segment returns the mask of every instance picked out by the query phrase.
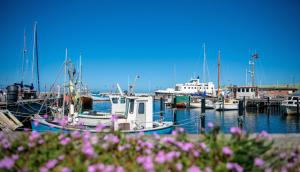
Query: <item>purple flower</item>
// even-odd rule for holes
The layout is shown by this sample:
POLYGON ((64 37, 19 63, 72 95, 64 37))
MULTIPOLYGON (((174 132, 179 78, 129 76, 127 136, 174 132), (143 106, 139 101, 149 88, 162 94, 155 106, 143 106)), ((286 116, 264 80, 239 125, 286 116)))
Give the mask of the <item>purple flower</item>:
POLYGON ((159 151, 156 156, 155 158, 155 162, 156 162, 160 164, 162 164, 166 161, 165 154, 163 151, 159 151))
POLYGON ((180 171, 183 169, 183 165, 180 163, 176 163, 176 165, 175 165, 177 170, 180 171))
POLYGON ((44 139, 40 139, 39 141, 38 139, 38 144, 40 144, 40 145, 45 143, 44 139))
POLYGON ((272 139, 270 135, 265 131, 262 131, 259 135, 260 138, 262 138, 270 140, 272 139))
POLYGON ((17 149, 17 151, 21 152, 22 150, 23 152, 24 148, 23 146, 19 146, 17 149))
POLYGON ((264 165, 264 160, 263 160, 259 158, 255 158, 254 162, 256 166, 260 167, 264 165))
POLYGON ((63 159, 64 161, 65 156, 64 155, 60 155, 58 158, 58 160, 62 161, 63 159))
POLYGON ((1 160, 0 161, 0 168, 9 169, 10 169, 14 166, 15 162, 16 161, 12 158, 6 156, 1 160))
POLYGON ((237 172, 243 172, 243 169, 239 164, 235 163, 228 162, 226 165, 227 169, 230 170, 236 169, 234 170, 237 172))
POLYGON ((208 122, 207 126, 209 127, 207 128, 213 128, 214 126, 215 125, 211 122, 208 122))
POLYGON ((226 168, 229 170, 233 170, 235 168, 235 164, 230 162, 229 161, 226 165, 226 168))
POLYGON ((168 143, 174 143, 175 141, 176 140, 172 137, 170 137, 166 136, 166 137, 161 138, 161 142, 168 143))
POLYGON ((75 132, 74 130, 71 134, 72 137, 75 138, 80 138, 81 137, 81 133, 77 130, 75 132))
POLYGON ((44 167, 41 167, 39 170, 39 172, 48 172, 49 171, 48 168, 44 167))
POLYGON ((116 122, 118 120, 118 116, 116 115, 112 115, 111 117, 111 121, 114 122, 116 122))
POLYGON ((241 135, 242 133, 241 129, 237 127, 231 127, 230 130, 231 134, 236 135, 241 135))
POLYGON ((107 126, 105 124, 99 123, 96 127, 96 131, 99 132, 100 132, 107 126))
POLYGON ((239 164, 235 163, 235 166, 236 172, 243 172, 243 169, 239 164))
POLYGON ((95 154, 94 150, 91 144, 89 143, 91 142, 85 141, 83 144, 81 151, 87 156, 94 156, 95 154))
POLYGON ((210 167, 206 167, 205 170, 205 172, 213 172, 211 168, 210 167))
POLYGON ((115 144, 119 143, 120 140, 119 140, 118 136, 116 136, 112 134, 109 134, 105 136, 104 139, 104 140, 115 144))
POLYGON ((71 140, 71 139, 67 137, 68 138, 65 138, 61 139, 60 143, 61 145, 65 145, 69 143, 71 140))
POLYGON ((72 170, 71 169, 67 167, 63 167, 61 170, 61 172, 71 172, 72 170))
POLYGON ((177 135, 177 131, 175 130, 173 130, 172 133, 172 135, 176 136, 177 135))
POLYGON ((48 116, 49 115, 45 114, 44 113, 43 118, 48 118, 48 116))
POLYGON ((201 171, 197 166, 193 166, 188 169, 187 168, 187 172, 201 172, 201 171))
POLYGON ((46 164, 46 168, 50 169, 55 167, 57 163, 57 160, 53 159, 55 160, 49 160, 46 164))
POLYGON ((124 172, 124 168, 120 166, 116 168, 115 171, 116 172, 124 172))
POLYGON ((232 150, 228 147, 226 145, 225 148, 224 146, 222 150, 223 154, 230 156, 233 154, 232 150))
POLYGON ((96 166, 94 165, 90 165, 88 168, 88 172, 96 172, 97 170, 96 166))
POLYGON ((33 130, 30 136, 29 135, 29 140, 32 141, 38 138, 39 138, 40 134, 38 132, 34 131, 33 130))

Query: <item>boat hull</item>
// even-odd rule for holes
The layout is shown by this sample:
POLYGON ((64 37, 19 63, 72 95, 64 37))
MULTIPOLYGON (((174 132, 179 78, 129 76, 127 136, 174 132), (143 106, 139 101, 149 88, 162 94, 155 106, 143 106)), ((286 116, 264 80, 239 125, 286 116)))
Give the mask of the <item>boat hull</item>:
MULTIPOLYGON (((93 133, 94 133, 98 132, 94 129, 83 129, 75 128, 63 127, 59 125, 53 124, 45 121, 31 120, 32 129, 33 131, 42 132, 58 132, 69 133, 73 131, 81 131, 81 132, 85 131, 89 131, 93 133)), ((120 132, 131 134, 138 133, 142 132, 146 134, 155 134, 153 133, 160 134, 169 134, 174 130, 174 126, 173 123, 169 122, 169 125, 157 127, 157 128, 146 129, 136 130, 124 130, 120 132)))
POLYGON ((225 110, 223 111, 232 110, 238 110, 239 109, 238 104, 224 104, 224 105, 221 103, 216 103, 215 105, 215 109, 218 111, 222 111, 225 110))

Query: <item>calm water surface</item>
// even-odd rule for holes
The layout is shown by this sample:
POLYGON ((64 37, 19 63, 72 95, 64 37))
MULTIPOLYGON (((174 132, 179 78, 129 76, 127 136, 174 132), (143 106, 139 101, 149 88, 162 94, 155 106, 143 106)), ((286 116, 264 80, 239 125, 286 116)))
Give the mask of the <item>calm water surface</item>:
MULTIPOLYGON (((279 109, 271 109, 268 111, 260 112, 255 109, 249 109, 245 112, 245 116, 239 117, 243 120, 241 123, 245 131, 256 132, 260 132, 264 130, 270 133, 300 133, 300 117, 296 116, 290 116, 282 115, 279 109)), ((228 133, 232 126, 238 126, 239 124, 238 120, 239 116, 237 111, 230 111, 220 112, 213 110, 206 110, 205 116, 200 118, 201 111, 200 107, 195 109, 184 109, 176 110, 176 121, 177 125, 185 129, 187 133, 199 133, 202 127, 207 129, 207 123, 212 122, 220 127, 223 132, 228 133)), ((109 102, 94 102, 94 110, 102 112, 110 112, 111 106, 109 102)), ((172 109, 167 108, 164 110, 163 119, 166 121, 170 121, 174 120, 173 115, 174 114, 172 109)), ((160 119, 160 105, 159 101, 154 101, 154 120, 160 119)))

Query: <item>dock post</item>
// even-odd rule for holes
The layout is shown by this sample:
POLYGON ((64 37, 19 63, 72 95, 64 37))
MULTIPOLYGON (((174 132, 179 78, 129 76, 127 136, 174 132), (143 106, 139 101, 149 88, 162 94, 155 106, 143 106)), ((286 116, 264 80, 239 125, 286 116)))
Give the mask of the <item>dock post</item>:
POLYGON ((188 105, 189 106, 185 108, 190 108, 191 96, 189 96, 188 105))
POLYGON ((220 110, 224 111, 224 107, 225 101, 224 97, 222 95, 222 104, 221 108, 223 108, 220 110))
POLYGON ((238 111, 238 120, 237 118, 238 122, 238 126, 241 128, 243 128, 243 121, 244 107, 244 101, 243 100, 239 100, 238 111))
POLYGON ((297 97, 297 114, 299 114, 299 97, 297 97))
POLYGON ((246 107, 246 100, 244 95, 243 100, 243 115, 245 115, 246 107))
POLYGON ((205 114, 206 105, 205 104, 205 98, 204 96, 201 100, 201 114, 205 114))
POLYGON ((177 123, 177 113, 176 109, 173 108, 173 122, 175 126, 177 123))
POLYGON ((160 101, 160 120, 162 123, 163 119, 163 111, 162 113, 163 109, 163 99, 161 96, 160 101))
POLYGON ((201 107, 200 122, 200 130, 201 134, 203 132, 205 132, 205 108, 206 110, 205 102, 205 98, 204 96, 201 100, 201 107))

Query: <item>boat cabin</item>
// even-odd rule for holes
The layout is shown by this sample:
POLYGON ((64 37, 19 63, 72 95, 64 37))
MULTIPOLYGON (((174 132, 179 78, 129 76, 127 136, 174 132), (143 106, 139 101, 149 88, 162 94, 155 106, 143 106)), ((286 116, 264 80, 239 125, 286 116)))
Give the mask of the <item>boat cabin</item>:
POLYGON ((131 97, 126 97, 126 101, 125 119, 118 119, 114 126, 115 129, 128 130, 144 129, 153 128, 153 99, 151 96, 139 97, 133 96, 131 97))

